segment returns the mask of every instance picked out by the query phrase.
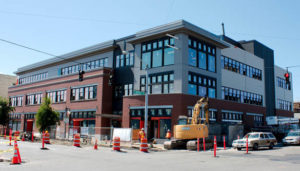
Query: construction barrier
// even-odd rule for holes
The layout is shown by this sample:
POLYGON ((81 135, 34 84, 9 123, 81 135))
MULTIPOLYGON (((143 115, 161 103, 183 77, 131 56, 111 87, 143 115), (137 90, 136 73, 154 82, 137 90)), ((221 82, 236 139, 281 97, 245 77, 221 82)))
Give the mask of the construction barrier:
POLYGON ((118 151, 120 151, 120 137, 114 137, 113 140, 113 150, 118 151))
POLYGON ((216 157, 216 151, 217 147, 216 136, 214 136, 214 157, 216 157))
POLYGON ((44 134, 44 143, 49 144, 50 144, 50 135, 47 130, 44 134))
POLYGON ((144 152, 148 152, 148 145, 147 140, 148 139, 145 138, 141 139, 140 150, 140 151, 144 152))
POLYGON ((203 151, 207 150, 206 149, 205 141, 205 137, 203 137, 203 151))
POLYGON ((197 150, 199 153, 200 150, 200 146, 199 148, 200 144, 200 141, 198 137, 197 140, 197 150))
POLYGON ((19 150, 17 143, 17 141, 15 141, 14 146, 14 155, 12 159, 12 163, 10 164, 21 164, 22 161, 21 158, 19 150))
POLYGON ((31 141, 34 142, 34 132, 32 130, 32 134, 31 141))
POLYGON ((94 150, 98 150, 97 139, 95 141, 94 150))
POLYGON ((12 135, 12 130, 10 128, 9 137, 9 146, 13 146, 11 145, 12 135))
POLYGON ((224 150, 226 150, 226 138, 227 137, 223 136, 223 142, 224 150))
POLYGON ((80 134, 75 134, 74 137, 74 142, 73 146, 78 147, 80 147, 80 134))
POLYGON ((246 154, 248 154, 248 134, 246 137, 246 154))

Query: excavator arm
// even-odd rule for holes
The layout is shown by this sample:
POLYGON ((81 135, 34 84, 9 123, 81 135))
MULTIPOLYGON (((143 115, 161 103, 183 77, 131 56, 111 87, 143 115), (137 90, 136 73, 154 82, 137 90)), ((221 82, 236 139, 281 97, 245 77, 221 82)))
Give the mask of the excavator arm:
MULTIPOLYGON (((202 98, 199 100, 198 100, 193 109, 192 119, 191 124, 198 124, 198 119, 200 115, 202 105, 203 106, 204 106, 205 117, 206 119, 206 124, 210 123, 208 121, 209 118, 208 117, 209 113, 208 115, 208 97, 204 97, 202 98)), ((200 120, 201 122, 201 118, 200 116, 200 120)))

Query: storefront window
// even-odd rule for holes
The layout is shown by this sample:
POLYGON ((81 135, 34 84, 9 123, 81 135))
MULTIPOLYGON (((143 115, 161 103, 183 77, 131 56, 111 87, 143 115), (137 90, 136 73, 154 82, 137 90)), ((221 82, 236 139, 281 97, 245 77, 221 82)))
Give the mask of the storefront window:
POLYGON ((130 125, 131 128, 135 129, 139 129, 140 127, 140 120, 134 119, 132 119, 130 125))
POLYGON ((165 138, 166 134, 169 128, 171 131, 171 119, 160 119, 160 138, 165 138))

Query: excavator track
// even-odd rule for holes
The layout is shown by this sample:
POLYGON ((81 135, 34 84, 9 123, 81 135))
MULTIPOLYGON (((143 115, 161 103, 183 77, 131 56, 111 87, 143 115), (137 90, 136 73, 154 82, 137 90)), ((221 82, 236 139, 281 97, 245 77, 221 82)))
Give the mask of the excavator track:
MULTIPOLYGON (((178 140, 174 139, 169 141, 164 142, 164 148, 168 150, 177 149, 182 149, 193 150, 197 150, 197 140, 178 140)), ((205 144, 206 149, 211 149, 213 146, 213 141, 208 139, 206 139, 206 146, 205 144)), ((203 149, 203 143, 201 139, 199 146, 202 151, 203 149)))

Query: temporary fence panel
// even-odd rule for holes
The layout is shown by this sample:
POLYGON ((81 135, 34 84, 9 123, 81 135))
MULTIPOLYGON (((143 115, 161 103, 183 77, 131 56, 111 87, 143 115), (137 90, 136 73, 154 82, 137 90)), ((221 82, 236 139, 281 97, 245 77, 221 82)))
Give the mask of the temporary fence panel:
POLYGON ((113 131, 113 138, 116 137, 120 137, 121 142, 122 141, 129 142, 132 140, 132 128, 114 128, 113 131))

